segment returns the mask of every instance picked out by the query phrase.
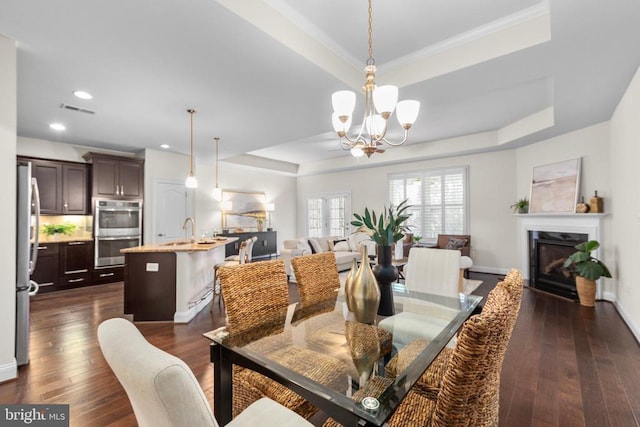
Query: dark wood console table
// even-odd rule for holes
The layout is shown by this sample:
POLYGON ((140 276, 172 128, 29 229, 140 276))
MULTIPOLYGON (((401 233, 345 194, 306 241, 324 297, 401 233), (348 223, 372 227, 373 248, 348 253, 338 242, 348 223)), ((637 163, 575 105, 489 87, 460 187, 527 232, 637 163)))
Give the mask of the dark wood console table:
POLYGON ((236 237, 239 239, 233 244, 226 245, 226 256, 238 255, 240 243, 244 240, 255 236, 259 239, 254 244, 252 254, 252 258, 271 258, 277 255, 277 231, 268 231, 258 232, 223 233, 219 236, 232 237, 236 237))

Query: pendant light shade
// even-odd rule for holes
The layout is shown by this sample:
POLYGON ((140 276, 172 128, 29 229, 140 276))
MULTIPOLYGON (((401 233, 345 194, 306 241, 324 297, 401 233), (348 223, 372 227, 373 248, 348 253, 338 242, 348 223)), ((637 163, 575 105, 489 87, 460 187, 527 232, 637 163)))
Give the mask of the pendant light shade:
POLYGON ((198 188, 198 183, 193 171, 193 159, 194 161, 193 152, 193 115, 196 111, 193 109, 188 109, 187 111, 190 115, 190 171, 186 179, 185 184, 186 188, 198 188))

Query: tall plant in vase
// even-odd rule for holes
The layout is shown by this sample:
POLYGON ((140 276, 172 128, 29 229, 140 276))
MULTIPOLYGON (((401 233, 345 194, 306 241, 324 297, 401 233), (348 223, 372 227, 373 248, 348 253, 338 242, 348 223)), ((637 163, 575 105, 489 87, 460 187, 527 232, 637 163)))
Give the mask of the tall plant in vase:
POLYGON ((377 314, 388 316, 394 314, 393 294, 391 284, 398 279, 398 270, 392 263, 392 245, 404 238, 404 232, 410 230, 406 223, 410 216, 406 211, 410 206, 407 199, 396 206, 392 205, 385 206, 381 214, 377 215, 375 211, 365 208, 363 216, 354 212, 355 219, 350 224, 359 228, 355 231, 360 231, 369 235, 377 244, 377 262, 373 269, 380 291, 381 296, 377 314))
POLYGON ((595 305, 596 281, 601 277, 612 278, 611 273, 604 263, 590 254, 600 247, 599 242, 595 240, 590 241, 581 243, 575 246, 576 252, 569 256, 565 262, 563 267, 572 269, 576 275, 576 286, 581 305, 593 307, 595 305))

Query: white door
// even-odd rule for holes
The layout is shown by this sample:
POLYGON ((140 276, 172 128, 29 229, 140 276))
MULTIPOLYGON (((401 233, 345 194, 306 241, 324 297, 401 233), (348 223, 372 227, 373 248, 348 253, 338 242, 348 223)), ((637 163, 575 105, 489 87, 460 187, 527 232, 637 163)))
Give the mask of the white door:
POLYGON ((351 209, 349 193, 334 193, 330 194, 311 195, 306 197, 306 214, 307 236, 312 237, 317 237, 332 236, 343 237, 349 234, 351 209))
POLYGON ((184 221, 187 217, 187 193, 184 182, 161 180, 154 181, 153 204, 153 244, 155 244, 167 241, 183 239, 185 235, 182 226, 184 221))

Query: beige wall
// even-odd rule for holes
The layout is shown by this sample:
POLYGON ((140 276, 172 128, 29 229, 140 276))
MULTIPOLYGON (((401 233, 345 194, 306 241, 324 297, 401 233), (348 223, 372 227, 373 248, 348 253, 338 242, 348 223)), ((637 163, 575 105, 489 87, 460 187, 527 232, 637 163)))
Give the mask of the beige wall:
MULTIPOLYGON (((0 35, 0 169, 2 173, 2 184, 0 188, 0 199, 6 203, 16 200, 16 128, 17 124, 16 99, 17 84, 16 79, 16 48, 15 41, 0 35)), ((0 382, 17 377, 15 353, 16 257, 16 230, 9 224, 16 224, 16 212, 15 208, 0 209, 0 222, 6 225, 5 229, 6 235, 0 242, 0 269, 2 276, 0 283, 0 347, 0 382)))
MULTIPOLYGON (((352 212, 362 212, 366 206, 379 209, 387 203, 387 175, 394 172, 420 170, 450 166, 468 166, 470 187, 470 218, 469 231, 472 236, 472 256, 474 260, 474 268, 478 271, 505 273, 512 267, 517 266, 518 258, 515 250, 517 226, 510 207, 516 197, 515 179, 516 175, 515 154, 512 150, 503 151, 450 158, 404 163, 398 165, 359 169, 337 173, 298 177, 298 209, 300 213, 297 224, 298 236, 305 234, 305 226, 303 217, 305 196, 316 193, 329 192, 350 192, 352 199, 352 212)), ((471 143, 474 136, 468 136, 471 143)))
POLYGON ((640 71, 638 71, 618 106, 610 122, 611 134, 610 161, 612 190, 610 204, 614 213, 614 219, 607 254, 613 254, 606 262, 615 278, 607 280, 614 284, 617 297, 617 307, 636 336, 640 341, 640 288, 636 274, 636 259, 640 237, 640 176, 637 171, 640 157, 640 123, 639 119, 640 105, 640 71))

